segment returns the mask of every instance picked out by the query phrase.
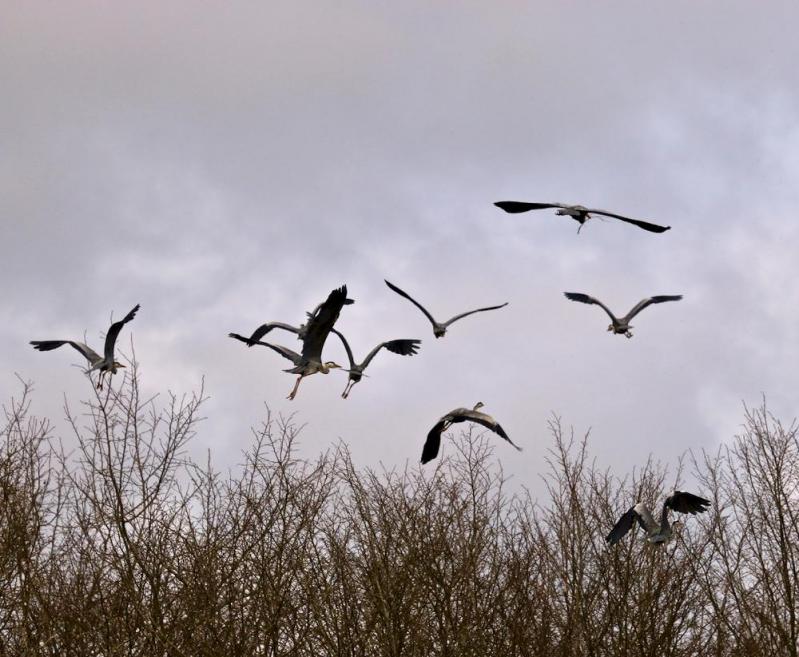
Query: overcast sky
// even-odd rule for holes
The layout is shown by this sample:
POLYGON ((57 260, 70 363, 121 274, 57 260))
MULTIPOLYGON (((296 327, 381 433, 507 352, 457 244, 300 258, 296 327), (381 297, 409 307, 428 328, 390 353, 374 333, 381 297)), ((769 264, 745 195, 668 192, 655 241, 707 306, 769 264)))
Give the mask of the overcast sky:
MULTIPOLYGON (((514 480, 535 487, 551 442, 545 424, 553 411, 580 434, 590 428, 597 461, 622 476, 652 456, 669 465, 686 449, 715 449, 737 432, 743 404, 757 405, 763 395, 783 421, 794 418, 799 387, 799 281, 797 264, 799 185, 799 5, 795 2, 417 2, 35 3, 0 0, 0 310, 0 391, 3 401, 20 390, 14 372, 36 383, 34 411, 51 417, 64 437, 63 399, 75 405, 91 391, 71 348, 43 355, 27 345, 30 339, 82 339, 99 350, 111 317, 120 318, 137 302, 142 309, 117 342, 129 354, 132 336, 147 391, 189 392, 205 377, 208 416, 191 448, 200 458, 209 447, 218 465, 232 466, 268 407, 306 424, 300 453, 310 458, 342 438, 362 465, 417 463, 427 429, 448 409, 482 400, 524 452, 498 443, 496 453, 514 480), (381 340, 422 337, 421 353, 410 359, 382 352, 346 402, 340 398, 347 376, 339 372, 306 378, 294 403, 285 399, 295 378, 280 371, 291 364, 263 348, 249 349, 225 337, 230 330, 246 334, 266 319, 297 323, 334 288, 345 283, 356 303, 344 309, 338 323, 359 358, 381 340), (582 203, 673 227, 660 236, 611 220, 592 220, 576 235, 577 223, 548 211, 507 216, 491 204, 504 199, 582 203), (599 308, 568 302, 564 290, 594 294, 620 313, 652 294, 685 294, 684 301, 649 308, 636 319, 633 339, 606 333, 607 318, 599 308), (383 284, 384 277, 410 292, 441 319, 474 307, 509 301, 507 308, 465 319, 437 341, 426 318, 383 284)), ((331 341, 324 357, 347 363, 342 349, 331 341)), ((283 345, 299 347, 292 336, 278 336, 283 345)))

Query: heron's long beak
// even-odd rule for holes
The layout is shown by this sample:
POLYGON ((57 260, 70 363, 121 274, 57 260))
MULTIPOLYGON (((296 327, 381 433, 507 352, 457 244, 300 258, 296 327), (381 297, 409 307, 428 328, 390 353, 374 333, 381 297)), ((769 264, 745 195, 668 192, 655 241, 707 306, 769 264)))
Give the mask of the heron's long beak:
MULTIPOLYGON (((344 373, 357 373, 357 370, 348 369, 340 366, 337 368, 330 368, 332 369, 336 369, 344 373)), ((361 373, 361 377, 367 378, 370 376, 363 373, 361 373)))

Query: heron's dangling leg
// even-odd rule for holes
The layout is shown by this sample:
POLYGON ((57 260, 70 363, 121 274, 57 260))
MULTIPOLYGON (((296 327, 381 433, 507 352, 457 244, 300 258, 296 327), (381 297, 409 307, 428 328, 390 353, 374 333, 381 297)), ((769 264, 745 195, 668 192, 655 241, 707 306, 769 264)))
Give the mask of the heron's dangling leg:
POLYGON ((347 382, 347 386, 341 394, 341 396, 345 399, 350 396, 353 387, 358 382, 353 379, 351 379, 347 382))
POLYGON ((292 390, 288 396, 287 399, 292 400, 294 399, 297 393, 299 385, 304 375, 300 375, 295 383, 295 384, 292 390))

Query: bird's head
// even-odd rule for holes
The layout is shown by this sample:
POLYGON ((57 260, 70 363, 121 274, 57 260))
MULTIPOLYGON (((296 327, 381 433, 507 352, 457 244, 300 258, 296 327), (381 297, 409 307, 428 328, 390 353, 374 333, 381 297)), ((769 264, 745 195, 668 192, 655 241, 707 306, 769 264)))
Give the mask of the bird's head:
POLYGON ((333 361, 328 361, 324 363, 324 366, 323 373, 328 373, 326 372, 332 369, 342 369, 340 368, 342 367, 333 361))
POLYGON ((684 526, 684 522, 680 520, 675 520, 675 521, 671 523, 671 528, 673 533, 676 534, 680 534, 684 526))
POLYGON ((613 324, 609 324, 607 330, 609 332, 611 332, 615 330, 615 328, 613 324))
POLYGON ((477 411, 478 410, 484 406, 484 403, 481 401, 479 401, 474 405, 473 410, 477 411))
POLYGON ((112 372, 116 373, 116 369, 120 368, 124 368, 127 367, 123 364, 115 361, 113 363, 112 372))

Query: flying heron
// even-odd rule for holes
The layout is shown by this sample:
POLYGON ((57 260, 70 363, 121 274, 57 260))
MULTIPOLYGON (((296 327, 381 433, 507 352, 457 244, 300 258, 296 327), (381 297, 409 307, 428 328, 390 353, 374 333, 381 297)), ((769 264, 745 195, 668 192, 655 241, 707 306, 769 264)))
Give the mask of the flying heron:
POLYGON ((353 356, 352 351, 345 336, 335 329, 331 331, 338 336, 342 343, 346 351, 350 365, 348 382, 341 396, 346 399, 354 385, 362 380, 363 372, 377 354, 383 348, 393 353, 405 356, 411 356, 417 353, 421 340, 417 339, 398 339, 382 342, 372 349, 361 363, 356 363, 353 356))
POLYGON ((624 317, 618 318, 613 314, 607 306, 597 299, 582 293, 565 292, 564 295, 570 300, 587 304, 593 304, 598 305, 608 314, 612 321, 607 330, 611 331, 615 334, 623 334, 628 338, 632 337, 631 329, 633 328, 629 323, 637 314, 650 305, 671 301, 677 301, 683 298, 682 295, 662 295, 646 298, 637 303, 624 317))
MULTIPOLYGON (((347 289, 346 285, 332 291, 327 299, 310 314, 307 322, 302 329, 279 323, 279 327, 298 333, 303 343, 301 354, 282 346, 260 341, 253 341, 252 337, 248 338, 232 332, 228 335, 249 345, 258 344, 272 349, 294 363, 295 367, 283 371, 300 375, 287 399, 294 400, 300 383, 304 377, 320 372, 326 374, 332 369, 342 367, 332 361, 322 361, 322 351, 324 344, 344 305, 354 302, 347 298, 347 289)), ((265 327, 257 328, 254 336, 265 327)), ((269 329, 265 329, 261 335, 265 334, 269 329)))
POLYGON ((98 389, 102 389, 103 377, 108 374, 115 374, 118 368, 122 368, 126 366, 114 360, 114 345, 123 326, 134 318, 141 305, 137 304, 123 319, 113 323, 109 328, 105 338, 104 353, 102 357, 84 343, 75 341, 65 340, 35 341, 29 342, 38 351, 50 351, 58 348, 65 344, 69 344, 86 358, 91 366, 86 370, 86 374, 99 369, 98 389))
POLYGON ((507 302, 500 305, 486 307, 468 311, 457 315, 442 323, 436 321, 430 313, 418 302, 405 292, 385 279, 385 281, 388 287, 396 293, 412 302, 416 307, 420 309, 433 325, 433 331, 436 338, 442 338, 451 324, 458 320, 475 313, 498 309, 508 305, 507 302))
POLYGON ((500 201, 493 204, 509 213, 520 213, 535 210, 557 208, 556 214, 562 216, 568 216, 579 222, 578 234, 587 220, 591 218, 592 213, 614 218, 639 227, 650 232, 661 233, 669 230, 671 226, 663 226, 597 209, 592 209, 579 205, 571 205, 559 203, 536 203, 512 201, 500 201))
POLYGON ((660 518, 660 525, 656 522, 648 506, 642 502, 637 503, 621 516, 606 538, 607 542, 611 545, 618 543, 628 532, 632 528, 634 521, 637 521, 646 533, 646 540, 654 544, 660 544, 669 540, 673 534, 673 529, 682 526, 680 520, 671 525, 668 519, 669 509, 680 513, 694 515, 706 511, 712 502, 694 494, 675 490, 664 501, 660 518))
POLYGON ((478 410, 485 405, 479 401, 472 409, 462 408, 457 408, 442 416, 429 432, 424 445, 421 460, 422 465, 437 457, 440 448, 441 434, 453 424, 466 421, 478 423, 496 433, 518 450, 522 451, 520 447, 514 444, 497 421, 491 416, 478 410))

